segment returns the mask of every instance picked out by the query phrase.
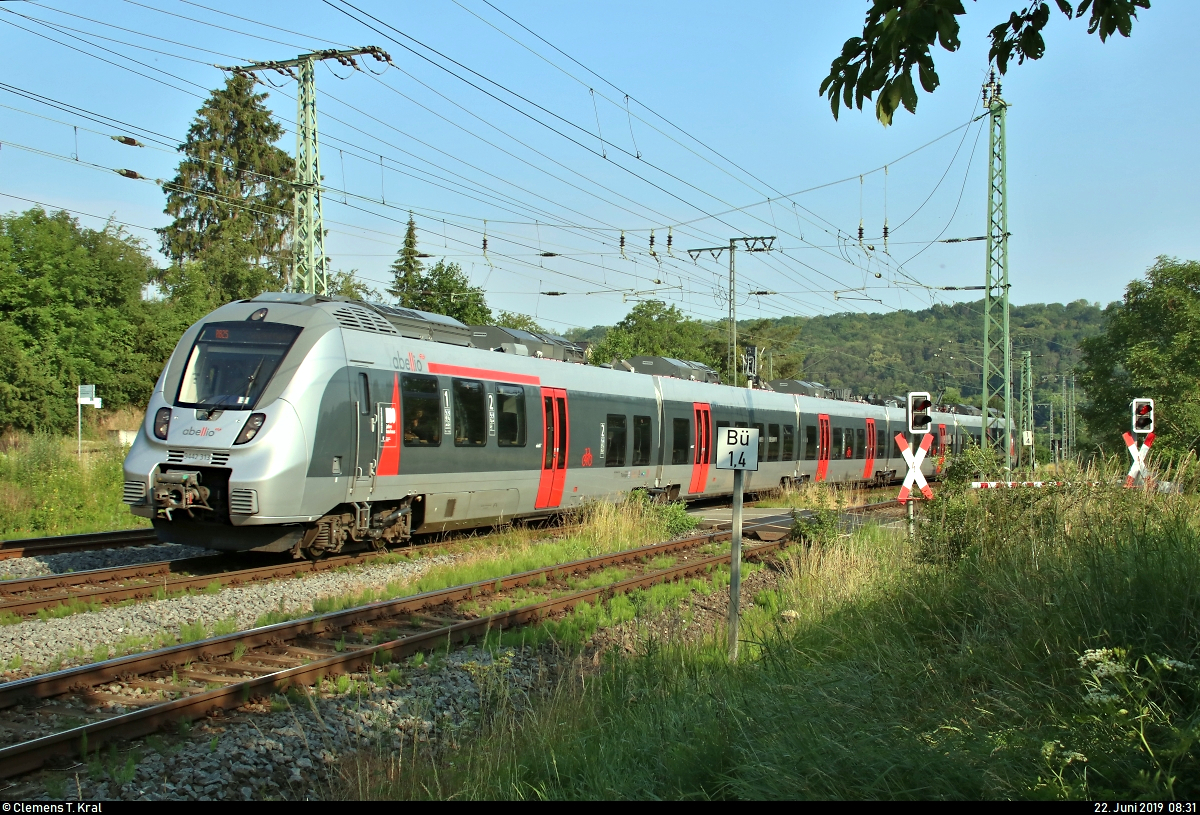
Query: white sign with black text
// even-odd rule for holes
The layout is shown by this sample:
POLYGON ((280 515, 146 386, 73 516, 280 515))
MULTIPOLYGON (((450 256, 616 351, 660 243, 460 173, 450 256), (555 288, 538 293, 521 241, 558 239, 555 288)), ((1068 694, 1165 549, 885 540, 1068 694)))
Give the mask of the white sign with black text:
POLYGON ((759 433, 758 428, 732 427, 717 427, 716 470, 743 470, 758 471, 759 433))

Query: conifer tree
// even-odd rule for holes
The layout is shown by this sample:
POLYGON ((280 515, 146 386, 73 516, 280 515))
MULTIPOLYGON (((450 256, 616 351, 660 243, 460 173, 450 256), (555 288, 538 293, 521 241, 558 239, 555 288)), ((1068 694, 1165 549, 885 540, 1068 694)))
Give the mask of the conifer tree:
POLYGON ((424 270, 423 265, 418 258, 417 243, 415 223, 412 213, 410 212, 404 243, 391 267, 394 278, 392 285, 388 289, 388 293, 395 297, 403 303, 406 295, 414 293, 418 290, 418 282, 424 270))
MULTIPOLYGON (((268 94, 254 94, 254 79, 234 74, 221 89, 214 91, 197 113, 181 149, 185 156, 179 165, 176 177, 163 186, 168 194, 165 212, 176 220, 159 231, 164 253, 179 263, 214 257, 223 268, 232 263, 253 270, 238 285, 251 288, 281 281, 289 264, 286 247, 291 229, 293 160, 274 144, 284 132, 264 104, 268 94)), ((233 296, 244 296, 251 292, 228 292, 233 296)))

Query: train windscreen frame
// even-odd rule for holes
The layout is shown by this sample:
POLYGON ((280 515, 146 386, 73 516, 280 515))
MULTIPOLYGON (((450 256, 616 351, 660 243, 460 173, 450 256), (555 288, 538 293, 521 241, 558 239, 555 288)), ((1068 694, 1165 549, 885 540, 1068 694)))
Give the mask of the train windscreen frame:
POLYGON ((202 327, 190 351, 175 399, 176 406, 210 410, 222 409, 253 410, 266 387, 303 329, 293 325, 252 321, 206 323, 202 327))

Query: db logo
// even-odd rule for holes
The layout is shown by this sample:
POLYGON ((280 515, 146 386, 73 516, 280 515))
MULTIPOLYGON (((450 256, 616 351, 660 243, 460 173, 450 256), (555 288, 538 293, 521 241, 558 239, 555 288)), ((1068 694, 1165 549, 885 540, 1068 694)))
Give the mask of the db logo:
POLYGON ((584 452, 581 461, 582 467, 591 467, 593 464, 593 455, 589 446, 584 452))

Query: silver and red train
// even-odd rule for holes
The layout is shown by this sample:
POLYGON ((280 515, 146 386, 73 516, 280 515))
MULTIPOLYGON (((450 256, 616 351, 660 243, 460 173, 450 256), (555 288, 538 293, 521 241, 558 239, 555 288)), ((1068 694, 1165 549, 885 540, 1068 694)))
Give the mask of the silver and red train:
MULTIPOLYGON (((556 361, 529 342, 496 343, 495 328, 470 328, 441 315, 302 294, 269 293, 220 307, 186 331, 156 383, 143 424, 124 464, 124 499, 135 514, 150 518, 161 540, 224 550, 286 551, 311 556, 367 545, 379 548, 422 534, 555 513, 595 500, 621 501, 636 489, 678 500, 731 494, 732 474, 713 467, 714 433, 722 426, 760 427, 760 469, 746 478, 747 491, 806 481, 887 482, 906 469, 894 438, 905 429, 904 409, 717 384, 704 366, 663 359, 658 369, 625 365, 630 371, 556 361)), ((944 456, 981 434, 983 417, 934 412, 935 441, 923 469, 932 477, 944 456)))

